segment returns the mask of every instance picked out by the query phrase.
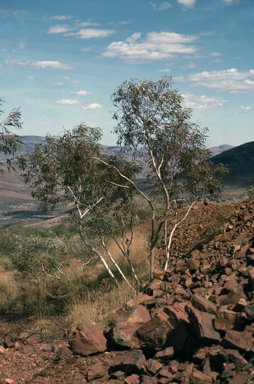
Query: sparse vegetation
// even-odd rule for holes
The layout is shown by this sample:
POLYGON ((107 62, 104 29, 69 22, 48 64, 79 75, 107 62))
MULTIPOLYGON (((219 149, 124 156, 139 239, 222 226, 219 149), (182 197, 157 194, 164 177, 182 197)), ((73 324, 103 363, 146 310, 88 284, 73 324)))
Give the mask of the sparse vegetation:
MULTIPOLYGON (((6 155, 14 155, 16 151, 20 148, 22 143, 22 139, 17 135, 9 131, 14 128, 18 129, 22 129, 21 115, 19 107, 18 109, 13 109, 8 115, 0 124, 0 151, 6 155)), ((11 160, 9 157, 6 161, 9 170, 14 168, 11 160)), ((0 161, 0 174, 3 174, 2 166, 4 164, 0 161)), ((0 107, 3 103, 3 99, 0 98, 0 107)), ((4 112, 0 111, 0 115, 4 112)))

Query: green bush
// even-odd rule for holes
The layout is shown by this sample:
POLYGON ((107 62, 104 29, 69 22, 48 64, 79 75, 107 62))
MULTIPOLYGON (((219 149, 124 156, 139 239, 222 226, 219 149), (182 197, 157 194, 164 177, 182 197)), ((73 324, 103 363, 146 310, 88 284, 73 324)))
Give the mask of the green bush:
POLYGON ((254 196, 254 185, 250 186, 247 188, 247 190, 248 194, 250 198, 253 198, 254 196))

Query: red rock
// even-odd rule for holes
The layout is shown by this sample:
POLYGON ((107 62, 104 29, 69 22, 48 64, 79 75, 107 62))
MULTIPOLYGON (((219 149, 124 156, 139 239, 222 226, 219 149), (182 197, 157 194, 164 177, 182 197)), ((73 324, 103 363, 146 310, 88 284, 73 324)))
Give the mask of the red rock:
POLYGON ((234 280, 229 280, 231 281, 227 281, 224 285, 224 288, 230 291, 231 291, 238 285, 236 281, 234 280))
POLYGON ((150 359, 146 361, 145 366, 146 370, 149 374, 154 375, 158 372, 157 371, 162 368, 162 364, 157 361, 153 359, 150 359))
POLYGON ((22 347, 22 352, 25 354, 30 354, 34 353, 34 349, 33 346, 29 345, 26 345, 22 347))
POLYGON ((176 352, 180 352, 183 348, 186 341, 190 334, 190 327, 188 323, 184 322, 180 322, 179 324, 172 332, 169 336, 167 341, 166 346, 173 347, 173 348, 176 352))
POLYGON ((15 347, 15 343, 12 342, 9 336, 5 336, 3 342, 4 347, 7 348, 13 348, 15 347))
POLYGON ((217 306, 209 300, 206 299, 196 294, 192 296, 191 301, 192 305, 197 309, 200 311, 205 312, 216 315, 217 311, 217 306))
POLYGON ((154 317, 139 328, 136 333, 139 339, 142 340, 147 347, 157 350, 163 349, 164 345, 165 345, 168 338, 173 329, 171 325, 166 321, 161 321, 158 317, 154 317))
MULTIPOLYGON (((250 375, 246 374, 248 373, 242 372, 238 372, 234 377, 234 378, 229 381, 229 384, 247 384, 248 379, 251 379, 250 375)), ((252 378, 253 380, 253 377, 252 378)))
POLYGON ((186 307, 186 312, 188 313, 190 322, 193 329, 197 335, 201 342, 210 344, 211 343, 216 342, 220 340, 220 334, 216 331, 215 331, 213 326, 213 322, 215 318, 215 315, 199 311, 195 308, 187 304, 186 307))
POLYGON ((227 348, 234 348, 239 349, 246 352, 251 350, 251 349, 253 345, 253 339, 250 333, 248 332, 240 332, 232 330, 228 330, 222 342, 222 345, 227 348))
POLYGON ((224 256, 223 256, 219 259, 218 263, 220 268, 221 268, 225 267, 228 263, 228 259, 224 256))
POLYGON ((0 346, 0 355, 5 355, 9 353, 9 351, 4 348, 5 347, 0 346))
POLYGON ((69 357, 73 354, 72 353, 68 347, 64 346, 60 346, 60 348, 59 346, 56 352, 56 355, 62 357, 69 357))
POLYGON ((131 374, 133 375, 127 377, 126 379, 125 377, 124 384, 138 384, 140 383, 139 376, 135 374, 131 374))
POLYGON ((104 377, 107 373, 107 371, 105 367, 101 365, 96 365, 98 364, 91 366, 88 372, 87 376, 87 380, 88 382, 90 381, 104 377))
POLYGON ((226 295, 221 296, 219 297, 219 301, 221 305, 236 304, 240 299, 245 298, 246 298, 242 284, 238 284, 231 292, 226 295))
POLYGON ((190 379, 193 384, 208 384, 213 383, 213 379, 209 376, 199 371, 195 370, 191 375, 190 379))
POLYGON ((163 351, 158 351, 155 355, 155 356, 157 359, 168 360, 174 355, 174 348, 172 347, 168 347, 162 350, 163 351))
POLYGON ((136 336, 134 336, 135 332, 140 328, 140 326, 150 320, 151 318, 148 311, 144 306, 140 305, 134 300, 130 300, 129 302, 122 307, 114 311, 111 320, 110 329, 108 335, 115 343, 121 345, 125 347, 133 348, 137 348, 140 342, 136 336))
POLYGON ((30 344, 35 344, 39 343, 39 342, 41 338, 42 337, 38 334, 35 334, 30 336, 25 340, 30 344))
POLYGON ((141 379, 141 382, 139 383, 144 384, 157 384, 158 382, 158 381, 155 377, 151 377, 146 375, 143 375, 141 379))
POLYGON ((126 374, 139 373, 139 372, 146 361, 146 359, 144 355, 141 350, 132 350, 127 352, 120 356, 116 357, 114 363, 110 368, 110 372, 118 371, 122 371, 126 373, 126 374))
POLYGON ((167 378, 171 380, 173 376, 172 373, 171 373, 167 370, 164 368, 159 371, 159 376, 161 376, 167 378))
POLYGON ((163 280, 164 274, 165 276, 165 271, 161 271, 157 269, 154 269, 153 273, 154 279, 155 279, 163 280))
POLYGON ((79 323, 77 328, 71 328, 69 342, 72 352, 80 354, 86 356, 97 353, 106 351, 106 343, 107 341, 100 330, 96 327, 91 326, 83 323, 79 323))
POLYGON ((229 310, 222 307, 217 314, 216 318, 214 322, 214 328, 217 330, 225 330, 223 331, 234 329, 244 324, 244 323, 247 319, 247 318, 246 314, 245 317, 240 313, 234 312, 229 310))

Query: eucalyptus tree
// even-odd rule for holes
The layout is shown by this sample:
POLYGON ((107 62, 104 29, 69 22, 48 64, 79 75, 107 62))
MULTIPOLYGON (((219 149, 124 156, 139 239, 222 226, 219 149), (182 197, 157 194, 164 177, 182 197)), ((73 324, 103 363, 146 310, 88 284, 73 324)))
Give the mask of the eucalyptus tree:
POLYGON ((117 109, 112 116, 117 124, 114 131, 118 136, 117 144, 121 146, 123 151, 132 153, 134 157, 143 157, 143 163, 148 166, 147 178, 152 182, 154 192, 162 197, 164 204, 164 214, 155 229, 156 210, 153 198, 139 190, 148 203, 151 209, 150 267, 150 278, 153 279, 154 259, 153 251, 157 241, 160 230, 164 225, 165 241, 165 251, 166 255, 165 269, 167 269, 172 238, 175 230, 185 219, 192 208, 202 194, 206 192, 215 193, 220 191, 222 184, 221 176, 226 169, 222 165, 215 167, 210 160, 210 153, 205 146, 207 128, 201 129, 198 124, 190 122, 192 109, 183 108, 183 99, 178 90, 172 88, 172 78, 166 76, 156 82, 132 80, 123 82, 114 92, 112 96, 112 102, 117 109), (174 209, 177 217, 178 209, 183 202, 190 204, 184 217, 180 220, 176 221, 168 239, 168 229, 167 217, 169 210, 174 209))
MULTIPOLYGON (((21 147, 22 143, 22 139, 17 135, 10 131, 14 128, 18 129, 22 129, 21 114, 19 107, 18 109, 13 109, 8 115, 0 124, 0 152, 7 156, 14 155, 17 150, 21 147)), ((7 158, 6 162, 7 164, 8 170, 14 169, 11 159, 7 158)), ((0 162, 0 174, 3 174, 4 172, 2 168, 4 162, 0 162)), ((0 98, 0 107, 3 103, 3 98, 0 98)), ((4 113, 1 109, 0 111, 0 115, 4 113)))
MULTIPOLYGON (((126 161, 121 155, 108 156, 104 153, 99 142, 102 135, 101 129, 88 126, 82 123, 71 131, 67 131, 61 136, 46 136, 46 141, 37 144, 32 154, 19 157, 19 166, 25 172, 23 176, 26 183, 30 184, 32 197, 39 199, 39 209, 44 213, 55 208, 61 204, 65 205, 72 203, 79 222, 79 229, 80 237, 86 246, 98 256, 108 273, 117 285, 117 280, 102 254, 93 245, 89 243, 84 232, 83 220, 90 214, 96 216, 97 212, 101 212, 112 208, 112 204, 119 199, 123 202, 133 197, 133 189, 127 186, 123 188, 118 185, 120 177, 111 167, 105 166, 102 162, 94 161, 94 159, 101 159, 108 164, 115 166, 131 178, 140 170, 135 163, 126 161)), ((127 280, 109 252, 101 235, 102 243, 111 260, 128 284, 127 280)), ((98 223, 98 232, 102 232, 98 223)))

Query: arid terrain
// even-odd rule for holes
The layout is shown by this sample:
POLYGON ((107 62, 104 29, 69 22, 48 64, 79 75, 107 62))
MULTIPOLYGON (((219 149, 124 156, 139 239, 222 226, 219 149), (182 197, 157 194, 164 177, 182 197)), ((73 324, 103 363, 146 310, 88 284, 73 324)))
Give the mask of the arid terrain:
MULTIPOLYGON (((95 259, 86 253, 68 219, 71 205, 64 210, 59 209, 43 218, 37 211, 38 203, 32 199, 19 172, 11 173, 6 172, 0 186, 1 261, 0 266, 0 334, 2 343, 0 347, 0 384, 41 383, 58 383, 167 384, 254 384, 254 200, 247 197, 247 186, 237 182, 226 185, 221 196, 210 200, 206 198, 199 201, 182 224, 176 229, 171 246, 168 268, 164 272, 165 256, 164 234, 161 233, 155 251, 155 266, 154 279, 149 282, 149 224, 144 221, 137 225, 131 252, 133 263, 140 278, 140 286, 133 291, 122 282, 118 289, 95 259), (30 247, 42 241, 56 251, 62 262, 61 266, 55 275, 43 274, 43 270, 24 272, 17 271, 12 264, 12 256, 19 253, 19 240, 31 253, 30 247)), ((176 221, 174 214, 169 213, 168 238, 176 221)), ((183 218, 188 208, 179 211, 179 219, 183 218)), ((126 269, 126 262, 118 255, 121 266, 126 269)), ((42 250, 37 258, 42 260, 46 251, 42 250)), ((141 187, 146 188, 145 180, 139 180, 141 187)), ((110 251, 115 253, 116 249, 111 245, 110 251)))

